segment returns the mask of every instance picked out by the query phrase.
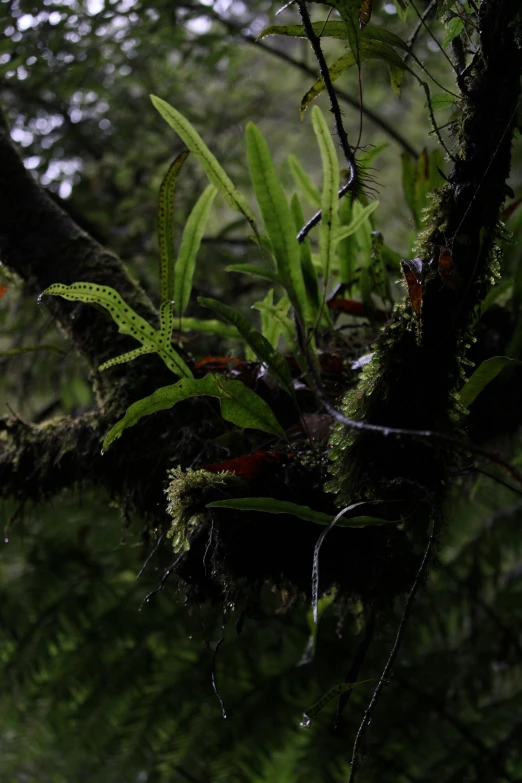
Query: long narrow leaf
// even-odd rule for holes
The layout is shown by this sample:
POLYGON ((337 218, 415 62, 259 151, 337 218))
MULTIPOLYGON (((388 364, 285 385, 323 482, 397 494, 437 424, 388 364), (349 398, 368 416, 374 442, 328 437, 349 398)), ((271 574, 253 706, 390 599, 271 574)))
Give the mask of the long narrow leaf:
MULTIPOLYGON (((355 236, 351 233, 347 238, 339 240, 337 251, 339 262, 339 267, 340 281, 344 284, 352 289, 354 281, 355 270, 357 266, 357 244, 355 236)), ((341 200, 339 215, 341 223, 340 233, 342 233, 347 226, 351 225, 353 218, 353 200, 348 196, 341 200)))
POLYGON ((323 176, 323 183, 321 207, 322 212, 319 233, 320 260, 323 269, 324 285, 324 298, 326 295, 331 271, 334 265, 334 261, 339 232, 339 201, 338 192, 340 173, 337 155, 329 129, 323 114, 319 107, 315 106, 312 111, 312 118, 313 126, 320 150, 322 162, 323 176))
POLYGON ((174 270, 174 299, 176 312, 181 316, 188 305, 192 289, 192 283, 196 262, 196 258, 206 226, 210 212, 217 190, 213 185, 209 185, 202 194, 196 203, 189 216, 184 229, 178 257, 174 270))
POLYGON ((288 297, 284 296, 276 305, 266 302, 261 301, 253 305, 255 309, 259 310, 269 323, 271 333, 273 329, 273 339, 267 338, 273 347, 276 348, 279 335, 282 334, 286 341, 288 350, 293 353, 297 353, 297 348, 294 325, 287 314, 290 304, 288 297))
POLYGON ((250 264, 234 264, 226 267, 225 271, 242 273, 260 277, 271 282, 280 284, 280 281, 277 275, 270 270, 250 264))
MULTIPOLYGON (((350 50, 344 54, 335 61, 329 68, 330 78, 332 82, 337 79, 350 68, 356 64, 356 59, 350 50)), ((325 85, 324 80, 322 77, 317 80, 302 98, 300 108, 300 116, 302 121, 307 108, 313 100, 325 90, 325 85)))
POLYGON ((408 52, 409 48, 408 43, 406 42, 394 33, 384 27, 371 24, 367 24, 361 34, 362 45, 364 45, 366 39, 378 41, 382 42, 408 52))
POLYGON ((319 190, 302 167, 294 155, 290 155, 288 161, 291 172, 298 187, 311 205, 317 208, 321 207, 321 194, 319 190))
POLYGON ((319 556, 320 550, 325 539, 332 529, 347 512, 361 505, 364 505, 364 500, 350 505, 346 507, 333 518, 329 521, 328 525, 321 533, 317 541, 314 549, 312 573, 312 606, 313 618, 316 625, 318 621, 318 607, 319 585, 319 556))
MULTIPOLYGON (((391 67, 402 70, 406 67, 400 55, 388 44, 379 40, 373 40, 362 36, 357 40, 358 56, 352 51, 347 52, 335 61, 329 68, 330 79, 334 81, 350 68, 356 65, 360 66, 365 59, 378 59, 384 61, 391 67)), ((314 99, 324 91, 325 87, 324 81, 321 76, 306 93, 301 102, 300 114, 302 119, 307 108, 314 99)))
MULTIPOLYGON (((312 260, 310 240, 307 236, 300 246, 301 264, 305 286, 309 302, 309 309, 314 322, 320 309, 321 299, 319 288, 317 272, 312 260)), ((304 224, 304 217, 300 201, 298 195, 294 194, 291 201, 291 208, 296 232, 297 234, 304 224)))
POLYGON ((255 329, 243 315, 229 306, 211 298, 199 297, 198 302, 204 307, 210 308, 235 326, 246 342, 262 362, 266 364, 282 388, 293 395, 293 388, 290 370, 282 355, 272 347, 259 331, 255 329))
POLYGON ((323 525, 327 525, 331 522, 332 516, 321 512, 313 510, 307 506, 299 505, 291 502, 278 500, 274 498, 260 497, 253 497, 251 498, 232 498, 225 500, 215 501, 207 505, 208 508, 232 508, 237 510, 252 511, 257 511, 274 514, 288 514, 313 523, 323 525))
POLYGON ((154 352, 151 347, 142 347, 141 347, 129 352, 107 361, 97 368, 101 372, 113 366, 131 361, 140 356, 154 352))
POLYGON ((159 97, 151 95, 152 103, 165 120, 171 126, 202 165, 210 181, 223 196, 231 208, 243 214, 254 228, 255 226, 255 218, 245 198, 236 188, 214 155, 210 151, 201 137, 189 122, 183 115, 159 97))
MULTIPOLYGON (((337 21, 319 21, 312 24, 315 34, 322 37, 331 37, 341 39, 347 39, 347 33, 346 26, 343 22, 337 21)), ((292 25, 270 26, 264 29, 258 37, 257 41, 269 35, 279 35, 291 37, 307 37, 303 24, 292 25)))
POLYGON ((124 416, 108 433, 103 444, 104 449, 121 436, 124 430, 134 425, 143 417, 161 410, 170 409, 180 401, 199 396, 210 396, 219 399, 223 418, 239 427, 258 429, 284 438, 284 433, 268 404, 264 400, 238 380, 230 380, 218 375, 210 374, 200 379, 184 379, 173 385, 161 388, 149 396, 131 405, 124 416))
POLYGON ((508 358, 507 356, 496 356, 483 361, 468 380, 460 392, 460 402, 465 408, 469 407, 488 384, 507 366, 516 366, 522 364, 520 361, 508 358))
POLYGON ((379 205, 380 201, 373 201, 365 207, 362 207, 361 209, 348 226, 344 226, 339 229, 338 240, 340 241, 345 239, 357 231, 357 230, 366 218, 368 218, 379 205))
POLYGON ((253 123, 248 123, 247 131, 248 161, 255 192, 277 264, 278 275, 300 319, 306 324, 310 323, 306 293, 300 260, 299 244, 296 238, 293 220, 286 197, 278 179, 266 141, 259 130, 253 123))
MULTIPOLYGON (((279 337, 281 332, 280 326, 272 317, 271 319, 266 311, 261 309, 260 311, 261 317, 261 334, 265 337, 272 347, 277 349, 279 337)), ((252 305, 252 308, 259 309, 258 305, 265 304, 273 306, 274 289, 270 289, 262 301, 252 305)), ((286 298, 289 302, 288 297, 286 298)))
POLYGON ((175 187, 180 171, 190 152, 189 150, 184 150, 171 164, 164 178, 160 187, 158 202, 157 227, 160 258, 160 288, 161 302, 164 303, 174 298, 174 264, 175 260, 174 243, 174 195, 175 187))
POLYGON ((234 326, 226 324, 221 321, 213 319, 203 319, 184 317, 177 324, 182 332, 193 331, 199 333, 224 337, 244 341, 242 336, 234 326))
MULTIPOLYGON (((249 511, 257 511, 275 514, 286 514, 324 526, 331 524, 333 520, 332 516, 289 501, 282 501, 274 498, 260 497, 252 497, 250 498, 233 498, 212 502, 206 507, 227 508, 249 511)), ((381 519, 367 516, 359 516, 338 522, 338 527, 353 527, 378 526, 386 524, 391 524, 390 520, 381 519)), ((366 505, 365 501, 351 506, 366 505)))
POLYGON ((350 48, 355 59, 359 72, 362 64, 360 43, 361 35, 359 17, 360 4, 351 0, 339 0, 336 5, 345 23, 350 48))

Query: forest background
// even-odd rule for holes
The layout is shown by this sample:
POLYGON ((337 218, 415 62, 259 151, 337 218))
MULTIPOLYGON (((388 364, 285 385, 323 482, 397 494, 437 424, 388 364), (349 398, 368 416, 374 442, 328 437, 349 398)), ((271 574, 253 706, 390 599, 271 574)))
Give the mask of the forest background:
MULTIPOLYGON (((293 155, 320 189, 324 171, 309 108, 300 122, 300 101, 318 77, 318 64, 306 38, 258 37, 267 26, 301 23, 295 5, 276 15, 278 4, 230 1, 191 3, 82 0, 37 3, 9 0, 0 4, 0 102, 6 118, 0 149, 2 175, 0 342, 2 423, 0 453, 2 549, 0 554, 1 688, 0 780, 45 783, 131 781, 279 781, 346 781, 357 730, 394 643, 408 593, 427 540, 427 529, 411 533, 416 556, 392 563, 393 575, 370 597, 341 589, 326 567, 318 630, 311 612, 313 550, 321 529, 306 521, 305 544, 280 532, 287 518, 252 517, 263 537, 262 555, 241 549, 233 583, 193 580, 189 567, 174 573, 172 545, 165 535, 166 467, 197 467, 275 448, 270 438, 220 430, 210 403, 173 419, 148 417, 101 455, 104 430, 96 433, 96 464, 83 428, 98 408, 104 383, 95 366, 118 354, 108 313, 39 297, 50 283, 77 280, 60 276, 68 261, 67 220, 62 233, 37 214, 18 174, 10 180, 10 136, 32 178, 83 230, 108 251, 105 284, 139 285, 150 303, 135 299, 146 315, 159 307, 159 260, 156 232, 158 192, 169 165, 184 146, 151 104, 150 94, 160 96, 190 120, 238 187, 252 201, 253 188, 247 164, 245 129, 250 120, 263 130, 286 193, 302 192, 287 157, 293 155), (360 680, 335 718, 334 700, 303 729, 303 713, 334 686, 360 680), (150 487, 139 484, 140 471, 171 438, 176 444, 167 465, 159 462, 150 487), (269 560, 281 548, 283 566, 250 575, 248 557, 269 560), (47 442, 47 424, 62 426, 60 444, 47 442), (10 243, 17 244, 20 263, 10 264, 10 243), (119 273, 114 256, 122 261, 131 278, 119 273), (209 438, 215 450, 204 459, 209 438)), ((444 521, 428 575, 423 574, 392 675, 387 678, 356 764, 362 781, 515 781, 522 776, 521 502, 516 478, 522 459, 519 431, 522 351, 520 237, 522 230, 519 118, 514 117, 511 173, 507 183, 501 267, 494 271, 485 302, 476 306, 466 377, 485 360, 507 356, 499 373, 471 404, 466 426, 472 442, 487 454, 462 456, 445 482, 444 521)), ((427 197, 408 198, 408 181, 425 191, 449 178, 452 165, 444 149, 423 181, 415 162, 440 147, 433 131, 425 92, 406 72, 400 98, 390 85, 390 62, 369 58, 362 68, 363 113, 356 67, 336 80, 348 137, 356 141, 362 116, 361 154, 373 158, 361 204, 380 202, 367 221, 368 230, 381 233, 386 250, 380 257, 372 244, 367 258, 379 259, 388 281, 385 288, 370 262, 346 298, 353 309, 334 318, 344 337, 343 376, 330 378, 330 398, 340 403, 339 387, 357 384, 359 359, 369 354, 394 303, 403 301, 417 330, 400 259, 412 260, 427 197)), ((459 100, 444 100, 445 89, 457 90, 453 67, 460 42, 468 62, 477 43, 475 4, 420 2, 415 4, 429 31, 406 3, 375 3, 371 23, 408 40, 415 34, 414 52, 430 74, 439 105, 434 115, 450 154, 456 151, 451 125, 459 120, 459 100)), ((260 262, 242 220, 217 196, 198 253, 188 318, 209 318, 196 296, 216 298, 240 310, 258 329, 268 325, 251 305, 267 296, 266 280, 226 270, 231 265, 260 262)), ((121 366, 108 382, 128 405, 174 379, 151 357, 121 366)), ((191 155, 176 183, 175 235, 177 244, 192 208, 208 183, 204 170, 191 155)), ((184 332, 183 351, 194 361, 220 356, 254 359, 239 342, 192 329, 184 332)), ((344 54, 346 41, 323 37, 322 44, 329 63, 344 54)), ((271 385, 265 395, 279 416, 287 415, 271 385)), ((327 95, 317 97, 337 142, 327 95)), ((309 3, 312 19, 326 20, 328 8, 309 3)), ((262 483, 269 485, 279 469, 268 461, 262 483)), ((328 422, 317 400, 308 411, 328 422)), ((336 559, 324 546, 325 563, 336 559)), ((302 199, 307 217, 315 210, 302 199)))

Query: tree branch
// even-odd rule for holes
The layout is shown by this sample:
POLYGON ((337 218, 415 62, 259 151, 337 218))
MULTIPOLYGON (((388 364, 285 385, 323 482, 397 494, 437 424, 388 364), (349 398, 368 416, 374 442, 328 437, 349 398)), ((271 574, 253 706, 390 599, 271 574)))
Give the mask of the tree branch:
MULTIPOLYGON (((315 80, 317 76, 316 72, 304 62, 296 59, 284 51, 268 46, 264 41, 260 41, 253 35, 243 32, 241 27, 223 18, 213 10, 209 8, 204 12, 223 25, 235 35, 239 35, 245 42, 255 46, 268 54, 281 60, 311 77, 315 80)), ((360 101, 345 91, 336 87, 335 92, 340 99, 349 105, 360 111, 372 122, 397 143, 401 147, 417 160, 419 153, 407 139, 381 116, 365 106, 361 107, 360 101)))
MULTIPOLYGON (((87 281, 114 287, 130 305, 145 318, 153 319, 157 316, 150 302, 141 290, 131 279, 118 258, 99 244, 76 225, 67 213, 51 200, 26 169, 10 138, 8 125, 0 111, 0 254, 3 264, 22 278, 32 293, 38 295, 52 283, 70 284, 77 281, 87 281)), ((105 312, 89 306, 72 304, 58 297, 47 297, 45 303, 74 347, 85 357, 94 371, 105 361, 132 348, 129 338, 118 333, 116 326, 105 312)), ((121 367, 96 378, 96 387, 101 399, 110 391, 114 378, 122 377, 121 367)), ((125 375, 133 374, 128 365, 123 365, 125 375)))

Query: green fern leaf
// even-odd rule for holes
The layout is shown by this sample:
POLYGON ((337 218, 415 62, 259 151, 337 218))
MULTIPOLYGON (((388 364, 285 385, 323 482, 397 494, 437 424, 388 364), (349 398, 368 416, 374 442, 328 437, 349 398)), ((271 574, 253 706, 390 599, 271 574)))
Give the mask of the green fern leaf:
POLYGON ((197 201, 189 216, 183 232, 178 258, 174 270, 174 299, 176 312, 181 316, 188 305, 192 289, 192 282, 195 269, 196 257, 217 190, 213 185, 209 185, 197 201))
POLYGON ((323 170, 323 185, 321 206, 322 212, 319 234, 320 257, 324 278, 324 296, 326 296, 330 274, 335 262, 336 248, 339 232, 339 202, 338 189, 340 178, 340 170, 336 150, 324 116, 319 107, 315 106, 312 111, 312 118, 313 126, 320 150, 323 170))
POLYGON ((217 375, 208 374, 202 379, 183 379, 173 385, 158 389, 151 395, 131 405, 124 416, 108 433, 103 444, 104 450, 120 437, 125 429, 134 425, 143 417, 161 410, 167 410, 183 400, 199 396, 210 396, 219 399, 223 418, 239 427, 258 429, 284 438, 284 432, 267 403, 253 391, 237 380, 230 380, 217 375))
MULTIPOLYGON (((117 325, 120 333, 130 335, 139 342, 150 352, 156 352, 161 358, 169 369, 177 375, 188 378, 192 377, 192 373, 181 357, 172 346, 166 346, 162 334, 154 329, 130 307, 126 304, 119 294, 112 288, 91 283, 74 283, 69 286, 61 284, 52 285, 44 291, 42 295, 57 295, 71 301, 77 301, 99 305, 108 311, 117 325)), ((125 355, 125 361, 133 359, 137 354, 133 351, 125 355)))
POLYGON ((311 321, 308 311, 308 305, 300 259, 299 245, 295 234, 294 223, 287 200, 277 176, 267 143, 259 130, 253 123, 248 123, 247 130, 248 160, 256 197, 260 207, 266 229, 277 264, 278 274, 296 311, 302 322, 308 325, 311 321))
POLYGON ((166 303, 174 298, 174 265, 175 261, 174 246, 174 190, 180 171, 190 152, 186 149, 171 164, 161 184, 158 199, 157 227, 160 258, 160 288, 161 302, 166 303))
POLYGON ((216 158, 210 151, 201 137, 185 117, 165 101, 151 94, 151 100, 156 109, 166 121, 176 132, 203 167, 211 183, 217 188, 231 208, 243 214, 254 228, 256 223, 255 218, 246 200, 236 188, 216 158))
POLYGON ((293 387, 291 374, 287 363, 281 354, 273 348, 263 335, 251 325, 247 319, 240 313, 232 308, 216 300, 209 298, 199 297, 198 302, 204 307, 210 308, 234 325, 243 337, 245 341, 252 350, 269 369, 282 388, 293 395, 293 387))

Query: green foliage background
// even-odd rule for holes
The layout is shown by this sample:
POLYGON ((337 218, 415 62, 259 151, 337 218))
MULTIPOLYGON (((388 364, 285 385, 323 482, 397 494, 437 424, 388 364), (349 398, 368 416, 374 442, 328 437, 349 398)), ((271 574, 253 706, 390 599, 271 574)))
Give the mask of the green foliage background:
MULTIPOLYGON (((169 584, 144 603, 170 564, 168 550, 161 547, 146 561, 155 543, 142 537, 142 520, 127 518, 106 499, 79 489, 40 508, 4 503, 0 512, 5 541, 0 554, 1 688, 0 780, 41 783, 151 781, 290 783, 344 780, 351 743, 373 688, 372 681, 356 686, 337 732, 332 730, 333 705, 324 709, 308 730, 298 728, 303 711, 344 678, 362 634, 364 610, 358 605, 324 611, 314 661, 299 666, 309 635, 309 606, 303 601, 283 612, 286 597, 266 588, 253 617, 246 606, 188 609, 169 584), (227 715, 225 721, 212 686, 212 668, 227 715)), ((244 131, 248 119, 258 123, 266 135, 281 178, 290 191, 294 185, 286 159, 293 152, 319 184, 320 162, 310 119, 299 125, 299 101, 314 79, 248 41, 267 24, 295 19, 291 8, 276 20, 267 3, 129 3, 88 2, 35 4, 14 0, 0 6, 1 98, 29 168, 89 233, 118 253, 155 302, 159 303, 155 230, 157 193, 169 162, 181 149, 149 102, 149 93, 161 95, 190 119, 244 193, 251 188, 246 167, 244 131)), ((448 505, 448 521, 439 558, 417 600, 400 657, 370 728, 361 779, 385 783, 516 780, 522 778, 521 495, 472 470, 456 480, 448 505)), ((58 348, 1 358, 0 400, 30 422, 88 410, 94 405, 87 372, 44 313, 15 279, 5 278, 10 289, 0 301, 0 350, 7 351, 42 343, 58 348)), ((229 302, 244 311, 267 290, 255 279, 223 273, 225 265, 256 261, 233 214, 222 202, 212 212, 195 279, 196 293, 229 302)), ((391 93, 387 68, 371 60, 363 71, 364 101, 420 151, 430 131, 422 92, 407 82, 400 101, 391 93)), ((376 216, 387 243, 406 258, 415 227, 402 195, 399 147, 393 141, 374 163, 382 201, 376 216)), ((399 604, 383 619, 360 679, 378 678, 392 642, 400 613, 399 604)), ((177 236, 207 180, 190 159, 178 187, 177 236)), ((265 44, 315 69, 307 42, 269 38, 265 44)), ((417 53, 437 79, 448 79, 447 66, 423 35, 417 53)), ((492 444, 520 462, 520 440, 514 429, 492 444)), ((375 8, 375 21, 406 37, 399 19, 386 8, 375 8)), ((520 268, 516 242, 506 248, 504 273, 507 280, 520 268)), ((365 120, 364 144, 390 142, 384 130, 365 120)), ((507 287, 497 303, 511 319, 520 317, 507 287)), ((199 337, 190 347, 210 354, 221 346, 217 338, 199 337)), ((359 113, 345 108, 350 137, 358 135, 359 113)), ((510 184, 518 194, 520 175, 518 144, 510 184)), ((329 59, 343 52, 343 42, 325 42, 329 59)), ((356 98, 355 76, 338 85, 356 98)), ((517 239, 522 220, 516 212, 509 226, 517 239)), ((500 378, 488 400, 492 406, 503 388, 500 378)), ((193 304, 189 315, 202 318, 204 310, 193 304)), ((432 22, 440 41, 445 31, 432 22)))

